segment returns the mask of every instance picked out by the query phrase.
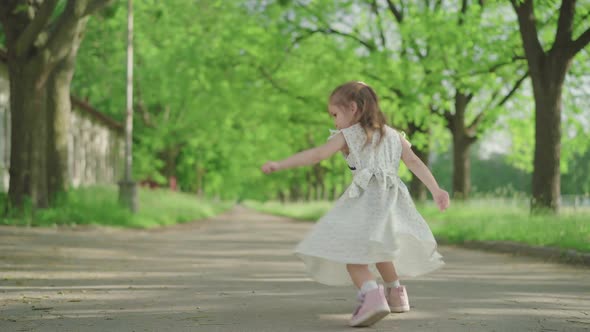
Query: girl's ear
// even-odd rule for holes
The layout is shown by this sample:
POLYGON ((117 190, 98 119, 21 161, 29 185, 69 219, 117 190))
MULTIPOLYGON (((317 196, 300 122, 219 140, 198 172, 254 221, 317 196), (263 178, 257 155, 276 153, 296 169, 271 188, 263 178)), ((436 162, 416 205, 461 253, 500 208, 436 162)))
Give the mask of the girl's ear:
POLYGON ((350 109, 353 114, 353 115, 357 115, 358 109, 357 103, 353 101, 353 102, 350 103, 350 109))

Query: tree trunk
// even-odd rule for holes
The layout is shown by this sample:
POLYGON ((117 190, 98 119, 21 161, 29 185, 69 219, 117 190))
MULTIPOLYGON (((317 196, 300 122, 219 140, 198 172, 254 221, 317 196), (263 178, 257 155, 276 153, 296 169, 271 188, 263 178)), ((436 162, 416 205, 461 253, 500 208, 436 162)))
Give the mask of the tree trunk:
POLYGON ((465 121, 465 115, 469 101, 473 96, 456 91, 455 98, 455 110, 453 114, 449 112, 445 112, 445 116, 447 120, 447 127, 451 132, 453 139, 453 175, 452 190, 454 198, 464 200, 468 198, 471 189, 470 170, 470 160, 469 151, 470 147, 477 139, 474 132, 469 133, 465 121))
POLYGON ((47 87, 48 96, 47 103, 48 122, 47 120, 48 138, 48 147, 47 151, 48 157, 47 170, 49 199, 52 203, 59 192, 67 191, 69 187, 68 158, 68 144, 70 128, 70 115, 71 111, 70 88, 70 84, 74 69, 72 64, 63 62, 59 65, 54 72, 50 75, 47 87))
MULTIPOLYGON (((56 139, 62 140, 62 130, 54 128, 53 118, 54 114, 62 123, 61 107, 51 106, 51 124, 48 126, 47 107, 48 80, 54 68, 71 55, 74 62, 77 46, 82 37, 80 27, 84 28, 87 17, 106 5, 111 0, 66 1, 62 14, 54 15, 58 4, 65 2, 56 0, 42 1, 0 1, 0 19, 7 49, 8 64, 10 76, 12 128, 10 179, 9 197, 14 206, 20 208, 28 195, 36 207, 48 207, 49 187, 53 188, 61 175, 55 176, 51 171, 52 185, 48 186, 48 163, 47 156, 61 147, 48 147, 48 129, 51 125, 52 146, 56 139)), ((55 161, 53 157, 50 162, 54 168, 55 161)), ((52 98, 51 101, 63 99, 60 97, 52 98)), ((57 172, 62 172, 62 168, 56 167, 57 172)), ((55 158, 64 158, 60 154, 55 158)))
MULTIPOLYGON (((427 189, 420 179, 412 173, 412 178, 410 182, 410 193, 413 199, 418 202, 424 202, 427 198, 427 189)), ((412 144, 412 150, 420 159, 425 165, 429 166, 429 149, 428 145, 420 148, 412 144)), ((418 125, 414 122, 410 121, 408 124, 408 136, 413 137, 417 133, 427 135, 429 129, 425 129, 418 125)))
MULTIPOLYGON (((417 202, 424 202, 427 198, 427 189, 426 187, 419 178, 412 174, 412 178, 410 184, 410 193, 413 199, 417 202)), ((414 152, 425 165, 429 165, 429 151, 427 147, 423 148, 424 149, 419 149, 412 145, 412 149, 414 152)))
POLYGON ((330 176, 331 180, 330 182, 331 186, 330 189, 326 189, 326 200, 334 201, 337 196, 338 180, 339 180, 338 173, 335 166, 336 164, 336 158, 331 158, 330 161, 331 165, 330 170, 331 168, 330 176))
POLYGON ((466 136, 456 133, 458 134, 453 133, 453 180, 452 184, 453 198, 467 200, 471 189, 470 168, 470 161, 469 152, 471 144, 466 136))
POLYGON ((295 202, 296 202, 300 201, 302 196, 302 192, 300 184, 296 182, 292 183, 290 188, 289 195, 290 201, 295 202))
POLYGON ((204 184, 205 169, 200 166, 197 165, 195 168, 196 176, 196 191, 197 197, 202 198, 204 195, 204 189, 205 182, 204 184))
POLYGON ((172 188, 172 184, 171 183, 176 176, 177 160, 181 150, 181 146, 172 146, 166 148, 159 153, 159 159, 163 161, 163 166, 161 172, 168 181, 168 185, 172 188))
POLYGON ((312 175, 310 170, 306 169, 304 169, 306 182, 306 188, 305 201, 307 201, 307 202, 311 201, 312 195, 313 184, 312 183, 312 175))
POLYGON ((32 113, 32 107, 24 104, 29 100, 26 95, 32 91, 35 84, 29 73, 25 73, 26 63, 13 63, 8 66, 10 78, 10 88, 11 92, 10 103, 11 134, 9 178, 9 197, 13 206, 18 207, 22 206, 25 197, 31 195, 31 176, 29 167, 30 163, 31 129, 26 120, 30 120, 32 116, 27 113, 32 113))
POLYGON ((559 210, 560 185, 561 126, 562 90, 567 71, 572 61, 556 57, 547 58, 544 66, 539 73, 532 74, 535 100, 535 138, 534 169, 532 177, 532 191, 531 212, 539 212, 549 209, 555 212, 559 210))
POLYGON ((47 93, 46 86, 40 89, 39 94, 33 102, 34 106, 33 113, 28 113, 33 116, 32 120, 33 124, 31 151, 32 157, 30 166, 32 177, 32 188, 31 198, 33 203, 36 208, 47 208, 49 205, 49 195, 47 173, 47 151, 48 147, 47 102, 47 93))
POLYGON ((322 199, 324 194, 325 188, 325 184, 324 169, 319 163, 314 165, 313 164, 312 170, 313 168, 314 180, 314 185, 316 193, 315 194, 315 200, 318 201, 322 199))
POLYGON ((278 190, 277 195, 278 198, 281 203, 284 204, 286 200, 286 198, 284 192, 282 190, 278 190))
POLYGON ((22 207, 26 197, 30 198, 33 204, 38 207, 44 207, 48 206, 47 195, 47 179, 45 171, 46 163, 46 136, 47 132, 45 124, 46 117, 45 100, 45 89, 42 66, 39 62, 16 59, 9 55, 8 63, 10 79, 11 145, 11 150, 9 196, 14 207, 22 207))
POLYGON ((560 194, 561 111, 561 99, 563 86, 566 74, 570 67, 574 56, 590 43, 590 28, 585 29, 575 40, 573 34, 576 8, 576 1, 570 0, 563 0, 560 7, 554 41, 550 48, 547 52, 539 40, 533 0, 518 1, 512 0, 512 4, 517 14, 520 33, 533 85, 533 90, 535 101, 535 138, 534 169, 532 179, 531 213, 535 213, 549 210, 558 213, 560 194))
POLYGON ((58 193, 69 190, 68 149, 68 145, 70 129, 71 102, 70 95, 71 83, 75 68, 75 62, 88 18, 88 17, 78 20, 74 41, 71 41, 70 50, 66 57, 55 66, 51 74, 48 78, 47 87, 47 124, 48 134, 47 165, 48 193, 50 202, 54 201, 58 193))

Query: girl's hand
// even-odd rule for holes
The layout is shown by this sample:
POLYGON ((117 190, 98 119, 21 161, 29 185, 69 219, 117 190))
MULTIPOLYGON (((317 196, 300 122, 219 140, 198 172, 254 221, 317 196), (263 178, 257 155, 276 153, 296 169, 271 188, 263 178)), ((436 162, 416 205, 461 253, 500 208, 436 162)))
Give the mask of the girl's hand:
POLYGON ((267 174, 274 172, 279 170, 279 165, 278 163, 273 161, 268 161, 270 162, 266 162, 261 168, 262 171, 267 174))
POLYGON ((446 191, 439 188, 431 192, 432 196, 440 211, 443 211, 448 208, 450 204, 450 200, 449 195, 446 191))

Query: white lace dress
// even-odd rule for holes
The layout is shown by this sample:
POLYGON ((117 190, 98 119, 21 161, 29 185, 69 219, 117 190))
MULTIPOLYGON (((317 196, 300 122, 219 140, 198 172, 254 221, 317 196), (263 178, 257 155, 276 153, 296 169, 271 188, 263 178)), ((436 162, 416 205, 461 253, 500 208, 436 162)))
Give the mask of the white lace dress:
POLYGON ((348 146, 349 153, 345 158, 353 173, 353 181, 331 210, 316 223, 310 232, 295 249, 295 254, 301 258, 305 264, 307 272, 318 282, 329 285, 345 285, 353 284, 346 269, 346 264, 369 264, 386 261, 393 261, 399 277, 413 277, 433 271, 443 265, 442 257, 437 251, 437 244, 427 224, 417 210, 406 187, 397 174, 402 150, 400 134, 391 127, 386 127, 386 135, 378 145, 380 133, 373 133, 372 144, 365 144, 367 138, 364 130, 359 123, 334 133, 342 132, 348 146))

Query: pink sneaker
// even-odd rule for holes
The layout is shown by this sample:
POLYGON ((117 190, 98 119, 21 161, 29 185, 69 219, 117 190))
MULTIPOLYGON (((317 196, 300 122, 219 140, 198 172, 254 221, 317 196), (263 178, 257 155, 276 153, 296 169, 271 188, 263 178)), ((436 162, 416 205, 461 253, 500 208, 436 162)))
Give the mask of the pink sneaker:
POLYGON ((394 288, 387 288, 385 295, 390 308, 391 312, 399 313, 408 312, 410 309, 409 301, 407 293, 405 286, 401 286, 394 288))
POLYGON ((379 285, 377 289, 372 290, 359 296, 359 301, 361 302, 354 312, 350 321, 349 325, 353 327, 364 327, 372 325, 388 315, 390 312, 389 306, 385 297, 383 286, 379 285))

